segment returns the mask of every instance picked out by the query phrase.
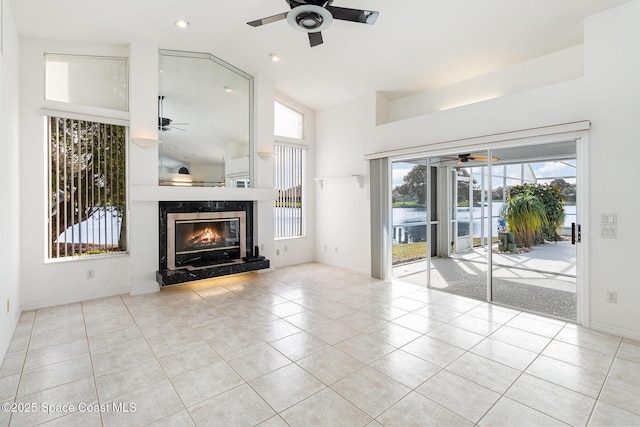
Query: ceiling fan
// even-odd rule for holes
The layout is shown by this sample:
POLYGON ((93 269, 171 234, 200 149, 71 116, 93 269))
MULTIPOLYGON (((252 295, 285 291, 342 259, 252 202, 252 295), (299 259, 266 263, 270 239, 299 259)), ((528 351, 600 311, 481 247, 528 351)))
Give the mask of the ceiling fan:
POLYGON ((256 27, 286 19, 291 27, 300 31, 308 33, 311 48, 323 43, 321 31, 329 27, 334 19, 366 24, 373 25, 379 16, 379 12, 373 11, 354 9, 331 6, 334 0, 286 0, 291 7, 291 11, 279 14, 246 23, 251 26, 256 27))
MULTIPOLYGON (((485 163, 489 161, 489 156, 484 154, 460 154, 455 157, 445 157, 447 156, 441 158, 440 162, 449 161, 456 161, 456 165, 463 165, 471 161, 481 162, 485 163)), ((492 162, 498 162, 500 159, 494 156, 491 158, 492 162)), ((439 163, 438 161, 434 163, 439 163)))
POLYGON ((162 96, 158 96, 158 131, 169 131, 173 129, 183 131, 187 131, 181 128, 175 126, 177 125, 188 125, 191 123, 173 123, 173 120, 169 118, 163 116, 163 105, 165 96, 161 95, 162 96))

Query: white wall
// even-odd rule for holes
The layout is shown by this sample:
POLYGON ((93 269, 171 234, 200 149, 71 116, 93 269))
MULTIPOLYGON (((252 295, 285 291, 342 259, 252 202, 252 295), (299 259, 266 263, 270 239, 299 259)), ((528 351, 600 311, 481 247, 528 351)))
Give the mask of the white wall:
MULTIPOLYGON (((158 268, 158 236, 159 224, 157 203, 153 201, 143 201, 129 197, 129 258, 130 263, 129 292, 133 295, 159 291, 155 273, 158 268)), ((157 120, 158 74, 158 46, 150 43, 132 43, 130 47, 129 65, 130 69, 130 99, 129 103, 130 117, 130 138, 158 139, 157 120)), ((129 186, 147 186, 152 187, 158 185, 158 147, 142 148, 129 143, 129 165, 128 182, 129 186)))
MULTIPOLYGON (((275 91, 273 82, 264 76, 255 76, 254 81, 254 176, 254 185, 266 188, 273 188, 273 179, 274 167, 272 159, 263 159, 256 155, 257 152, 273 152, 273 117, 274 111, 273 102, 275 91)), ((263 200, 255 203, 254 208, 257 207, 254 217, 254 243, 260 247, 261 254, 271 260, 271 267, 274 267, 275 252, 273 226, 273 200, 263 200)))
POLYGON ((488 74, 478 76, 444 87, 432 90, 390 102, 389 122, 397 121, 430 113, 507 95, 535 88, 549 85, 581 77, 583 73, 583 46, 580 45, 527 61, 512 65, 488 74))
POLYGON ((590 261, 591 267, 591 310, 592 326, 602 329, 617 331, 622 334, 640 338, 640 278, 635 267, 638 262, 640 235, 639 219, 640 205, 635 179, 640 151, 640 38, 640 1, 636 1, 611 11, 588 19, 585 23, 585 78, 588 88, 586 101, 593 125, 591 135, 591 214, 592 222, 589 231, 592 237, 590 261), (616 213, 618 219, 617 240, 600 238, 600 216, 609 213, 616 213), (617 304, 606 303, 606 290, 613 290, 618 292, 617 304))
POLYGON ((2 24, 3 38, 3 52, 0 56, 0 150, 3 159, 0 171, 0 198, 3 202, 3 206, 0 210, 0 234, 2 241, 0 248, 0 257, 3 267, 3 277, 0 283, 0 361, 4 358, 21 312, 20 279, 20 251, 21 241, 19 233, 20 219, 20 192, 17 178, 19 174, 19 137, 18 92, 16 83, 19 79, 18 64, 18 40, 10 3, 6 0, 2 0, 3 6, 2 24), (7 312, 7 301, 11 307, 7 312))
POLYGON ((322 187, 316 182, 316 260, 320 262, 362 272, 370 273, 370 225, 368 187, 351 176, 362 175, 367 181, 368 167, 363 154, 369 151, 369 145, 374 136, 376 111, 375 95, 361 97, 349 102, 316 114, 316 178, 327 178, 322 187))
MULTIPOLYGON (((360 98, 317 114, 317 175, 346 175, 367 171, 362 158, 365 154, 419 146, 429 146, 433 149, 451 146, 447 141, 584 120, 591 120, 590 145, 591 152, 589 181, 591 186, 589 215, 592 221, 588 230, 591 248, 589 260, 590 270, 591 319, 593 327, 640 339, 640 280, 632 267, 637 260, 640 231, 636 223, 640 205, 630 177, 640 155, 639 127, 640 107, 640 58, 637 54, 640 49, 640 0, 588 19, 585 26, 584 60, 585 66, 584 77, 515 93, 486 101, 415 117, 376 127, 375 120, 389 111, 389 105, 378 106, 380 99, 373 95, 360 98), (599 218, 602 213, 618 213, 618 238, 614 240, 600 239, 599 218), (618 305, 605 303, 605 289, 618 291, 618 305)), ((343 185, 317 190, 317 227, 316 256, 319 261, 362 271, 369 271, 369 205, 363 190, 343 185), (349 249, 333 253, 332 247, 349 249)), ((460 93, 452 86, 451 98, 455 99, 460 93)), ((438 96, 441 101, 447 97, 442 88, 438 96)), ((476 81, 491 81, 491 76, 476 81)))

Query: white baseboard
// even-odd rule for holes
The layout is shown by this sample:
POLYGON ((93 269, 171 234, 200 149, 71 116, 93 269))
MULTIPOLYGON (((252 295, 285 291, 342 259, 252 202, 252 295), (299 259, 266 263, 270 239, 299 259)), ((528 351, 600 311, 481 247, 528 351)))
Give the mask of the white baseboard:
POLYGON ((40 301, 21 306, 22 311, 27 311, 56 306, 81 302, 112 296, 127 294, 129 293, 129 287, 124 287, 103 292, 99 292, 95 294, 78 297, 71 297, 40 301))
POLYGON ((134 288, 132 287, 128 292, 130 296, 136 296, 141 295, 158 292, 160 291, 160 285, 156 283, 151 283, 153 284, 148 284, 144 286, 137 286, 134 288))
POLYGON ((628 338, 635 340, 640 340, 640 332, 623 328, 618 327, 606 324, 592 321, 589 328, 600 332, 603 332, 628 338))
POLYGON ((369 275, 371 274, 371 271, 366 271, 362 269, 358 268, 355 268, 351 265, 344 265, 340 263, 335 263, 328 260, 319 259, 315 259, 317 260, 311 262, 316 262, 324 265, 331 266, 339 268, 353 272, 369 275))

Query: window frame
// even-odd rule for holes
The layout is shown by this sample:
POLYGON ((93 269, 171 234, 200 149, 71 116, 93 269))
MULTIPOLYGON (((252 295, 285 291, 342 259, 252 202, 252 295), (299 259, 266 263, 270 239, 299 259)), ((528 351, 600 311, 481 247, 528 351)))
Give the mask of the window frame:
MULTIPOLYGON (((47 249, 45 253, 45 262, 50 263, 66 262, 84 259, 93 259, 107 257, 121 256, 129 254, 129 194, 128 181, 129 159, 129 127, 121 124, 109 123, 107 121, 95 120, 90 121, 71 117, 66 117, 62 114, 58 115, 48 115, 45 119, 45 129, 47 149, 46 154, 46 172, 45 177, 47 189, 47 200, 45 204, 46 217, 46 243, 47 249), (79 254, 75 254, 73 250, 76 245, 81 246, 82 242, 79 243, 71 242, 72 252, 68 254, 60 254, 57 256, 53 256, 53 247, 55 242, 52 238, 52 229, 57 226, 51 223, 52 218, 51 214, 52 210, 52 193, 53 187, 52 178, 54 174, 51 161, 52 151, 52 135, 50 135, 51 121, 56 119, 68 120, 80 122, 87 122, 101 126, 119 126, 125 129, 122 143, 124 148, 124 178, 123 189, 124 193, 123 197, 124 203, 122 211, 125 219, 120 221, 120 227, 125 226, 125 250, 119 251, 92 254, 80 252, 79 254)), ((59 236, 66 232, 66 230, 89 220, 90 216, 86 216, 83 221, 69 224, 66 229, 60 231, 60 222, 57 225, 59 236)), ((98 245, 104 244, 106 248, 106 243, 99 242, 98 245)), ((66 245, 62 244, 65 248, 66 253, 66 245)), ((79 186, 78 190, 83 190, 79 186)), ((71 218, 75 218, 74 214, 71 218)))
MULTIPOLYGON (((299 167, 301 171, 300 176, 301 197, 300 198, 300 233, 295 235, 282 236, 278 236, 278 229, 276 225, 276 210, 278 201, 274 201, 274 240, 278 241, 305 238, 307 235, 307 193, 308 189, 307 182, 308 177, 307 175, 308 163, 307 159, 309 147, 306 143, 307 125, 307 115, 299 109, 294 107, 289 103, 278 98, 274 98, 274 152, 278 152, 278 146, 291 148, 300 150, 300 163, 299 167), (301 120, 300 127, 300 134, 303 138, 296 138, 287 136, 277 135, 275 131, 277 116, 275 112, 276 108, 276 103, 300 115, 301 120)), ((274 159, 274 187, 279 191, 281 190, 276 185, 278 170, 278 156, 276 155, 274 159)))

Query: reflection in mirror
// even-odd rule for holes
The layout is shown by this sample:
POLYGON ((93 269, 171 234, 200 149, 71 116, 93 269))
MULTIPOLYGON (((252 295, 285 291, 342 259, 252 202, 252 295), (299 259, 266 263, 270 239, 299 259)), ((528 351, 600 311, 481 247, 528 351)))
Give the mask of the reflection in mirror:
POLYGON ((161 185, 211 186, 245 188, 250 186, 252 171, 252 160, 253 80, 251 76, 209 54, 160 50, 160 69, 158 107, 159 155, 159 179, 161 185))

